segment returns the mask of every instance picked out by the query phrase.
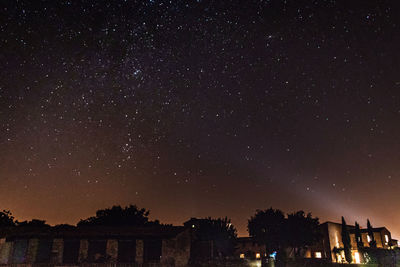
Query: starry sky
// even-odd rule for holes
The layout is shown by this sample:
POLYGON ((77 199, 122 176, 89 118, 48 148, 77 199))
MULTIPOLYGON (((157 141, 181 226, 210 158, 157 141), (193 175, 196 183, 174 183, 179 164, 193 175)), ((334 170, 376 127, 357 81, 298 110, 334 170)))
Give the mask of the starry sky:
POLYGON ((258 209, 279 208, 287 212, 303 209, 324 220, 340 221, 342 214, 350 225, 357 219, 363 227, 369 217, 373 226, 386 226, 395 237, 400 237, 399 214, 400 166, 400 11, 398 0, 268 0, 228 1, 204 0, 131 0, 70 0, 4 0, 0 5, 0 209, 10 209, 18 219, 41 218, 52 224, 77 222, 94 214, 95 210, 117 204, 133 204, 150 209, 152 218, 179 225, 191 217, 230 217, 241 235, 246 235, 247 219, 258 209))

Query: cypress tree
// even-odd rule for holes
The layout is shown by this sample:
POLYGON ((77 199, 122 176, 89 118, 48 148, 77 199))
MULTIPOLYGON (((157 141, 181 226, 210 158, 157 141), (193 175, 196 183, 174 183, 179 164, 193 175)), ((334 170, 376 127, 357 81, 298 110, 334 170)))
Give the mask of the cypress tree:
POLYGON ((353 259, 352 261, 351 244, 350 237, 344 217, 342 215, 342 233, 341 231, 342 240, 344 248, 345 258, 348 263, 352 263, 353 259))
POLYGON ((361 235, 360 227, 358 223, 356 221, 355 224, 355 237, 357 245, 357 247, 359 250, 363 248, 363 243, 361 235))
POLYGON ((373 227, 372 227, 370 222, 368 218, 367 223, 367 228, 368 236, 370 237, 369 246, 372 248, 376 248, 376 242, 374 238, 374 236, 373 227))

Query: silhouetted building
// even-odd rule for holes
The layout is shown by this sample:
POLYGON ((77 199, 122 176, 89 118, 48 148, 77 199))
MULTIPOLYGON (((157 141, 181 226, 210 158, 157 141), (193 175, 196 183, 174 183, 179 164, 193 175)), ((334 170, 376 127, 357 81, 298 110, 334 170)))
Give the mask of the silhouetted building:
POLYGON ((75 265, 87 263, 119 263, 125 266, 186 266, 190 258, 190 230, 184 227, 168 226, 147 228, 115 227, 102 227, 76 228, 58 231, 53 228, 37 229, 16 229, 4 232, 0 237, 0 265, 7 265, 44 263, 48 265, 75 265))

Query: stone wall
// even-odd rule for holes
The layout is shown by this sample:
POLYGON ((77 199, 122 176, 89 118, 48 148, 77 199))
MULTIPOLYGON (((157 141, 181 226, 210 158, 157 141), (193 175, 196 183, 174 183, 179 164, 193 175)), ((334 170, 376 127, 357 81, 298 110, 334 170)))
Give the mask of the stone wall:
POLYGON ((187 266, 189 262, 190 258, 190 254, 191 240, 189 231, 184 231, 176 236, 175 238, 171 239, 162 239, 162 251, 161 264, 164 266, 171 266, 180 267, 187 266))
POLYGON ((139 264, 140 265, 142 265, 144 260, 144 244, 143 240, 136 240, 136 255, 135 262, 139 264))
POLYGON ((62 264, 63 260, 63 255, 64 243, 63 239, 54 239, 53 242, 51 259, 51 263, 58 264, 62 264))
POLYGON ((9 260, 11 256, 12 251, 12 247, 13 243, 11 242, 6 242, 6 240, 7 239, 4 238, 0 239, 0 264, 5 264, 9 263, 9 260))
POLYGON ((87 260, 88 256, 88 249, 89 243, 87 239, 82 239, 81 241, 80 239, 80 244, 79 255, 78 262, 85 262, 87 260))
POLYGON ((108 240, 107 239, 107 243, 106 252, 108 259, 109 257, 109 262, 113 263, 117 262, 118 254, 118 240, 112 239, 108 240))
MULTIPOLYGON (((53 239, 50 249, 51 253, 47 263, 43 263, 39 264, 35 263, 39 250, 41 240, 37 238, 27 239, 27 247, 23 260, 19 265, 12 261, 14 241, 6 242, 6 238, 0 239, 0 266, 27 266, 31 267, 40 266, 63 266, 64 239, 60 238, 53 239)), ((183 231, 173 238, 169 239, 162 239, 161 256, 160 263, 150 263, 153 267, 183 267, 187 266, 190 258, 190 250, 191 240, 189 231, 183 231)), ((118 239, 108 239, 106 246, 106 263, 89 263, 88 254, 90 244, 86 238, 79 241, 79 253, 76 265, 83 266, 116 266, 118 263, 118 239)), ((136 239, 136 245, 135 262, 130 263, 120 266, 131 267, 140 267, 149 265, 149 263, 144 263, 144 239, 136 239)))

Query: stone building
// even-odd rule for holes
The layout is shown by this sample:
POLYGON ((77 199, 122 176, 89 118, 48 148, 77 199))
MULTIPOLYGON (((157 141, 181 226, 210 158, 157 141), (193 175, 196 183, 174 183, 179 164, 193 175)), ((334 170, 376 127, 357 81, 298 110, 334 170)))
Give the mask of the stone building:
POLYGON ((266 248, 265 250, 265 245, 259 244, 254 240, 250 237, 239 237, 237 241, 237 245, 235 253, 237 257, 241 258, 242 259, 260 259, 265 254, 266 248))
MULTIPOLYGON (((314 258, 316 262, 320 259, 325 261, 343 263, 345 262, 344 252, 335 253, 333 248, 343 248, 343 244, 341 236, 342 225, 340 223, 328 222, 320 224, 320 230, 321 236, 317 244, 303 251, 303 256, 310 260, 314 258)), ((265 245, 259 244, 251 237, 240 237, 237 241, 238 245, 237 245, 235 254, 237 258, 253 260, 258 260, 265 256, 265 245)), ((391 249, 398 246, 398 240, 392 239, 390 231, 384 227, 380 227, 378 228, 373 228, 373 234, 378 248, 383 249, 391 249)), ((356 239, 355 240, 354 226, 348 225, 351 243, 353 260, 356 263, 363 263, 363 255, 358 251, 356 239)), ((367 229, 360 228, 361 240, 363 243, 364 247, 369 247, 370 238, 367 229)), ((292 250, 288 249, 286 253, 288 257, 292 257, 292 250)), ((274 255, 272 254, 267 257, 274 257, 274 255)))
POLYGON ((139 267, 143 266, 187 266, 190 258, 190 229, 176 226, 161 226, 148 228, 116 227, 105 227, 73 228, 58 230, 52 227, 40 229, 31 229, 3 231, 0 235, 0 265, 7 266, 33 266, 38 265, 55 266, 95 264, 101 265, 108 264, 139 267))
MULTIPOLYGON (((321 233, 321 238, 319 242, 308 250, 306 256, 308 258, 313 258, 326 259, 331 261, 340 263, 345 261, 344 256, 344 252, 335 253, 333 248, 343 248, 343 244, 341 235, 342 227, 341 223, 326 222, 320 225, 321 233)), ((380 227, 378 228, 373 228, 373 235, 376 242, 377 248, 386 249, 397 247, 397 240, 392 239, 390 231, 384 227, 380 227)), ((354 231, 355 227, 348 224, 352 250, 352 255, 355 263, 362 263, 362 255, 358 250, 354 231)), ((367 229, 362 228, 360 229, 362 242, 364 247, 369 247, 369 242, 372 240, 368 233, 367 229)))

